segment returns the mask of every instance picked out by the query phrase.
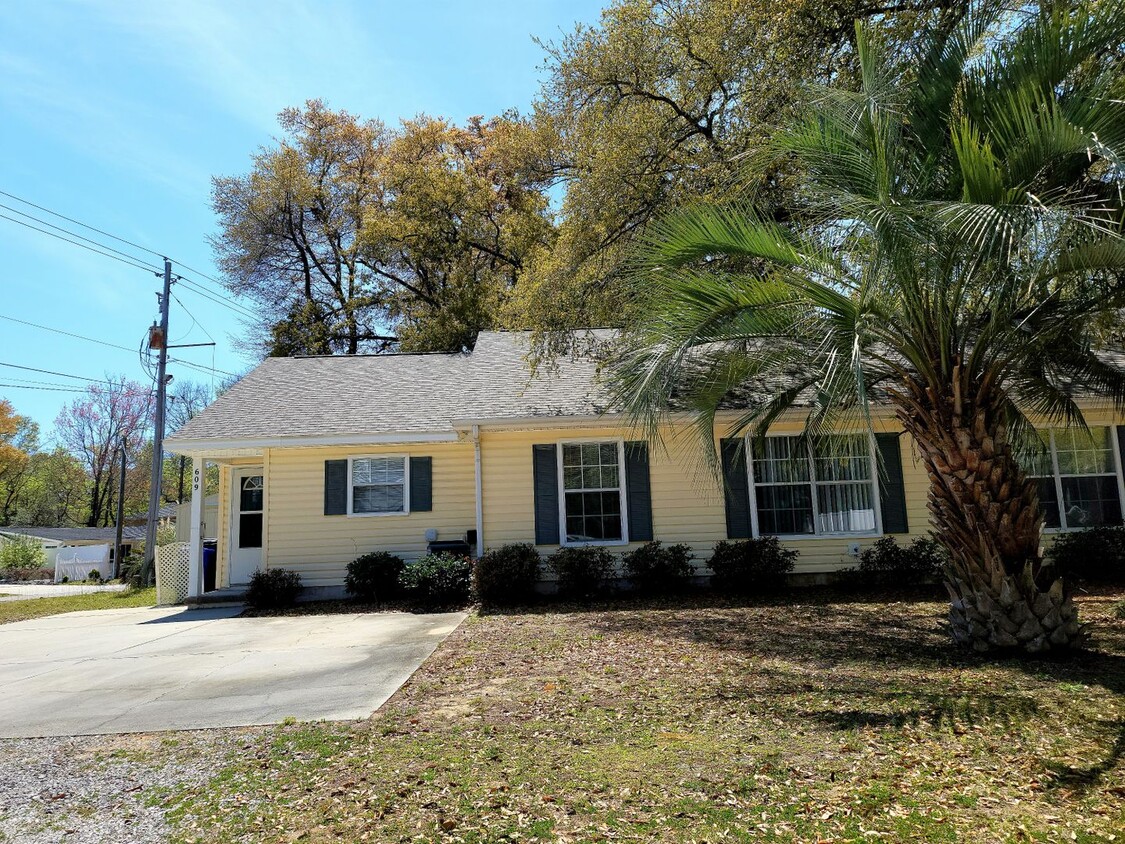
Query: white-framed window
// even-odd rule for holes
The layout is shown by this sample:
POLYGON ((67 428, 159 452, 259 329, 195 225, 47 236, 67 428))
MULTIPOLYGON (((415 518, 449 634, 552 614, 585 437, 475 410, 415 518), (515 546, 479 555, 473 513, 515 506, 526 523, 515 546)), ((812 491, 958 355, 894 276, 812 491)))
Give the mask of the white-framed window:
POLYGON ((878 503, 877 472, 871 437, 865 434, 832 436, 812 442, 793 436, 767 436, 764 440, 748 441, 748 468, 752 493, 751 502, 754 534, 796 537, 851 534, 868 535, 880 533, 882 529, 878 503))
POLYGON ((559 491, 561 534, 564 545, 606 544, 626 544, 628 534, 626 510, 623 439, 561 442, 557 450, 559 465, 559 491))
POLYGON ((1045 517, 1044 527, 1049 530, 1068 530, 1106 525, 1122 524, 1122 485, 1119 456, 1112 427, 1091 427, 1087 431, 1071 428, 1045 431, 1040 433, 1045 449, 1024 459, 1028 474, 1038 480, 1040 501, 1045 517))
POLYGON ((375 456, 350 458, 348 462, 348 515, 402 515, 409 513, 409 486, 408 457, 404 456, 375 456))

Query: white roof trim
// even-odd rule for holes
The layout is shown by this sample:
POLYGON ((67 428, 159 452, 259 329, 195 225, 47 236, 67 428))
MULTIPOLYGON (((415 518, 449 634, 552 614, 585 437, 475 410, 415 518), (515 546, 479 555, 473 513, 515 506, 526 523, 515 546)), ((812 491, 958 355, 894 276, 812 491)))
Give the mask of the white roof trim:
POLYGON ((538 415, 514 417, 504 417, 457 419, 453 420, 453 427, 459 430, 470 430, 475 424, 481 430, 495 430, 573 428, 621 427, 621 420, 628 418, 622 413, 591 414, 576 415, 538 415))
POLYGON ((165 441, 165 450, 177 454, 210 454, 218 452, 244 452, 246 456, 255 456, 264 448, 287 448, 333 446, 353 446, 388 444, 455 442, 460 439, 456 431, 423 432, 406 432, 345 434, 233 439, 170 439, 165 441))

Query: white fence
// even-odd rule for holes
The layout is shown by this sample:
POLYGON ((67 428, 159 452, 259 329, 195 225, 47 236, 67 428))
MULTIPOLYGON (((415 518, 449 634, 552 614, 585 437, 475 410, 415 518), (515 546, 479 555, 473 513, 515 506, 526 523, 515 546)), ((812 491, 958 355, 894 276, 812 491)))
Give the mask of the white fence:
POLYGON ((188 596, 190 544, 186 542, 176 542, 157 547, 156 559, 157 606, 164 606, 183 603, 188 596))

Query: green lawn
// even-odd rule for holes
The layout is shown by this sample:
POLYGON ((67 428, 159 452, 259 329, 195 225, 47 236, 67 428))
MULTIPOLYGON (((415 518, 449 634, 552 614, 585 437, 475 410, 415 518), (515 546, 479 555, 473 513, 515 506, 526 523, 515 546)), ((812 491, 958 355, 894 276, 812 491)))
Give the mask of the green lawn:
POLYGON ((35 598, 0 603, 0 624, 25 620, 68 612, 136 607, 152 607, 156 600, 156 588, 145 589, 132 589, 121 592, 97 592, 87 594, 40 598, 35 598))
POLYGON ((1113 616, 1113 596, 1082 599, 1084 618, 1098 623, 1097 650, 1069 661, 994 662, 954 653, 941 629, 944 605, 936 602, 864 603, 797 594, 791 604, 748 606, 621 604, 569 612, 553 610, 471 617, 372 720, 356 724, 289 724, 246 737, 214 780, 157 795, 181 841, 661 841, 684 842, 767 841, 1122 841, 1125 833, 1125 624, 1113 616))

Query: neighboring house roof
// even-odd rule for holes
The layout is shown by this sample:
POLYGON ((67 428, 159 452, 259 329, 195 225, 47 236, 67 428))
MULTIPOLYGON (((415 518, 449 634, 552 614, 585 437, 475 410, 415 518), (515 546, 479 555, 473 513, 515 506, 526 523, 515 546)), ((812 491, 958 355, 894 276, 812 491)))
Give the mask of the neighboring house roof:
POLYGON ((591 331, 580 334, 575 355, 558 357, 533 375, 528 362, 530 334, 519 332, 481 332, 471 353, 268 358, 165 442, 173 450, 178 443, 202 440, 241 440, 351 435, 452 432, 458 423, 522 418, 596 415, 610 409, 603 389, 597 383, 598 357, 596 350, 614 337, 611 331, 591 331))
MULTIPOLYGON (((159 508, 157 517, 159 520, 174 519, 177 517, 179 504, 175 503, 168 503, 159 508)), ((126 524, 139 521, 147 521, 147 510, 125 515, 125 520, 126 524)))
MULTIPOLYGON (((81 541, 115 541, 116 531, 115 527, 73 527, 61 528, 39 527, 6 526, 0 528, 0 534, 14 534, 52 541, 66 542, 81 541)), ((127 541, 143 540, 145 536, 145 527, 123 526, 123 539, 127 541)))

